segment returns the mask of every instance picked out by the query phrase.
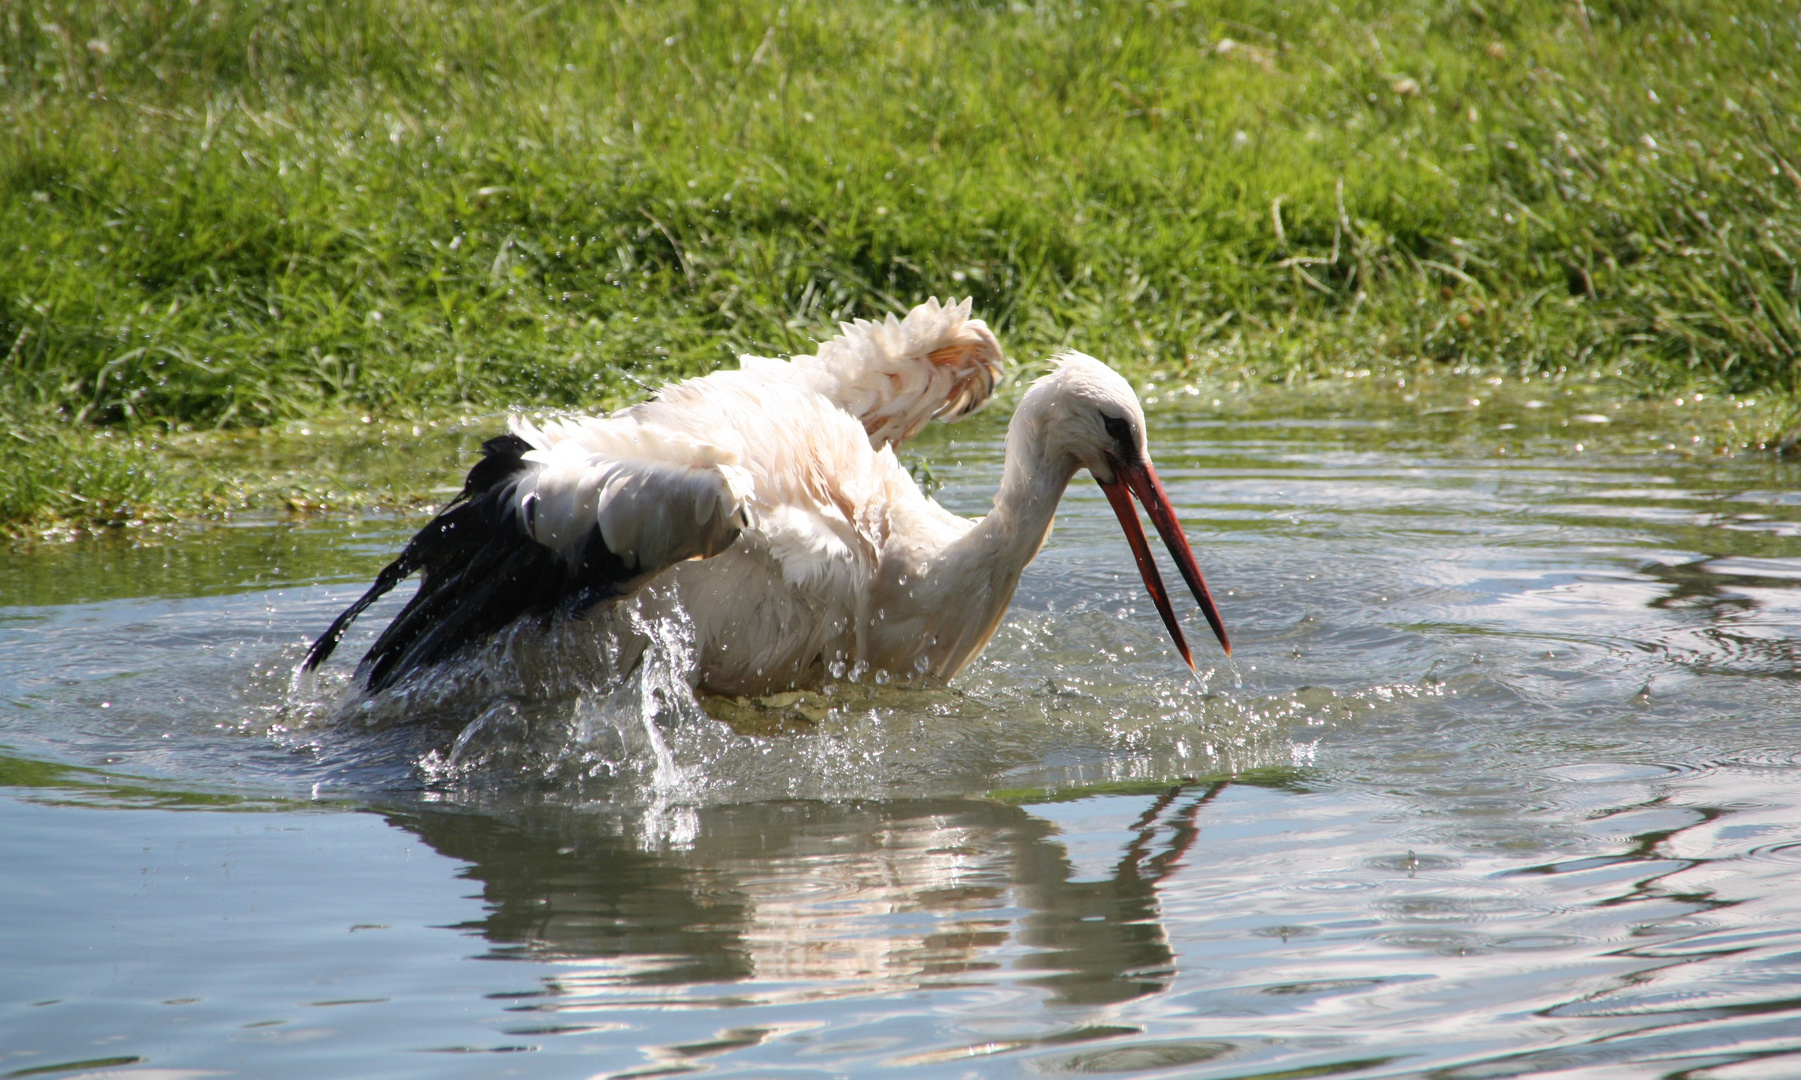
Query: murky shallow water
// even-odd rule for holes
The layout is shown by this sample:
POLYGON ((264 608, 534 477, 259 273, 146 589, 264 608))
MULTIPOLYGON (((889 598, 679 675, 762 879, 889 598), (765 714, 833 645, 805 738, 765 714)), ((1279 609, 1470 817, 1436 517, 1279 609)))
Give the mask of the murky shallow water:
MULTIPOLYGON (((291 698, 288 677, 305 644, 408 534, 402 522, 247 523, 144 546, 85 542, 0 555, 0 1075, 234 1076, 1001 1075, 1752 1077, 1801 1076, 1801 631, 1801 470, 1763 458, 1691 459, 1680 421, 1662 413, 1601 424, 1583 400, 1437 412, 1369 397, 1162 405, 1151 444, 1232 629, 1239 660, 1191 680, 1166 644, 1099 492, 1079 482, 995 645, 951 691, 863 687, 764 708, 710 702, 749 735, 700 716, 665 685, 539 700, 450 698, 335 719, 346 663, 311 697, 291 698)), ((928 448, 953 509, 981 512, 995 472, 1000 417, 938 433, 928 448)))

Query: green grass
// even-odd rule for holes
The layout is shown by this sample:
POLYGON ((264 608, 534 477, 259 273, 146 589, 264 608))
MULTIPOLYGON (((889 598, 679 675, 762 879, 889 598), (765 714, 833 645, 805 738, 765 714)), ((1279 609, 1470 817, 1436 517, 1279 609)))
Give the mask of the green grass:
POLYGON ((1073 344, 1124 367, 1288 379, 1383 363, 1507 373, 1603 369, 1648 392, 1687 386, 1792 397, 1801 391, 1801 20, 1779 0, 1448 0, 1143 3, 902 3, 867 0, 662 4, 421 0, 19 0, 0 9, 0 411, 33 438, 91 439, 68 425, 153 430, 250 425, 352 410, 391 416, 528 403, 606 407, 668 377, 711 369, 739 352, 801 350, 839 319, 904 307, 928 295, 971 295, 1018 360, 1073 344))
POLYGON ((13 431, 0 437, 0 535, 10 526, 55 524, 74 529, 90 529, 141 522, 143 513, 161 514, 190 509, 186 494, 174 492, 156 458, 142 440, 112 433, 61 429, 45 424, 13 431))
POLYGON ((379 422, 368 416, 330 414, 278 425, 192 432, 161 431, 147 424, 129 429, 37 422, 0 435, 0 537, 65 539, 116 526, 132 526, 157 531, 185 528, 190 520, 231 517, 242 512, 302 516, 328 511, 429 512, 461 485, 463 467, 504 422, 498 415, 440 415, 415 421, 379 422))

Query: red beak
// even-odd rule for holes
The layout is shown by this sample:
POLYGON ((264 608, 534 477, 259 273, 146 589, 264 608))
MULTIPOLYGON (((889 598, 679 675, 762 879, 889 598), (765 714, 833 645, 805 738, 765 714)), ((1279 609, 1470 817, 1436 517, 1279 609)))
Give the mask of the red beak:
POLYGON ((1228 658, 1231 650, 1225 629, 1167 495, 1153 467, 1147 462, 1124 464, 1114 461, 1115 480, 1097 483, 1103 489, 1122 526, 1146 586, 1183 659, 1193 671, 1194 662, 1149 549, 1135 508, 1127 494, 1128 488, 1144 506, 1228 658))

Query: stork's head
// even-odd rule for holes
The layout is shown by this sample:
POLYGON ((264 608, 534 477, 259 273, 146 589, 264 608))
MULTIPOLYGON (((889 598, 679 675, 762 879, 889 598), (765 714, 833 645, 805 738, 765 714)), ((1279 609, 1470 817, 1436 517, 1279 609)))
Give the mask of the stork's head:
POLYGON ((1102 484, 1115 481, 1119 462, 1148 460, 1143 409, 1129 383, 1110 367, 1083 353, 1067 352, 1053 358, 1054 369, 1030 388, 1029 396, 1043 399, 1034 413, 1038 419, 1039 436, 1046 455, 1070 462, 1076 469, 1085 468, 1102 484))
POLYGON ((1228 656, 1231 652, 1227 634, 1167 495, 1151 463, 1146 440, 1144 411, 1129 383, 1105 364, 1084 354, 1069 351, 1055 358, 1056 368, 1033 386, 1027 397, 1039 399, 1032 411, 1038 422, 1040 445, 1045 456, 1087 469, 1106 494, 1124 530, 1144 582, 1184 660, 1193 668, 1190 652, 1152 557, 1131 498, 1135 495, 1155 525, 1183 577, 1228 656))

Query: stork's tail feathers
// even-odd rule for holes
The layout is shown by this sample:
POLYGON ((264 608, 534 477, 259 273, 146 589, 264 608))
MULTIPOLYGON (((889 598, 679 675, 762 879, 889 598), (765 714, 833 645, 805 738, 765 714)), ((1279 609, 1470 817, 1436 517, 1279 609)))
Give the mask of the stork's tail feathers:
POLYGON ((677 560, 715 555, 732 545, 747 520, 744 480, 720 467, 611 458, 587 452, 573 442, 557 443, 527 424, 515 423, 513 433, 487 441, 460 494, 410 541, 399 557, 380 572, 370 589, 339 616, 309 650, 301 671, 314 670, 330 656, 354 619, 408 576, 420 572, 420 588, 365 655, 357 670, 371 692, 384 690, 415 670, 441 662, 525 617, 578 616, 597 603, 623 596, 677 560))
POLYGON ((876 449, 906 442, 933 418, 953 423, 979 410, 992 397, 1004 374, 1006 360, 997 338, 982 320, 969 318, 971 299, 945 305, 932 298, 911 310, 903 320, 891 314, 882 322, 862 320, 841 324, 841 334, 821 344, 814 356, 799 356, 788 362, 745 356, 740 361, 747 371, 798 381, 858 418, 876 449))
MULTIPOLYGON (((483 634, 499 628, 523 612, 495 610, 494 588, 482 588, 479 580, 517 560, 506 555, 508 533, 517 541, 520 531, 508 519, 516 483, 529 467, 523 458, 533 447, 516 433, 489 439, 458 496, 410 541, 399 557, 380 572, 368 591, 340 615, 312 646, 302 664, 302 671, 314 670, 328 659, 353 621, 366 609, 413 573, 424 571, 420 589, 366 655, 358 668, 372 692, 386 688, 409 670, 441 659, 483 634)), ((539 548, 545 560, 555 560, 550 550, 539 548)))

